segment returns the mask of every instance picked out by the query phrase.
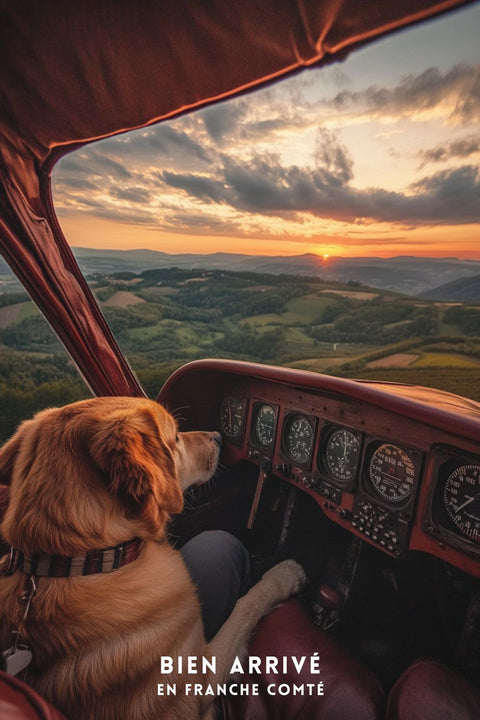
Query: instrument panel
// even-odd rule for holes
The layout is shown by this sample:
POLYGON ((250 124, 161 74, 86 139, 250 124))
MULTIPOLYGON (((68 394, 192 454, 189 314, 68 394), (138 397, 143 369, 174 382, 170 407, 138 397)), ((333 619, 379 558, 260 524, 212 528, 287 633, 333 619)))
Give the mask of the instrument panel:
POLYGON ((244 462, 258 469, 259 483, 268 480, 270 492, 275 492, 275 482, 286 483, 298 491, 309 495, 327 519, 391 557, 400 558, 413 551, 431 555, 472 576, 480 578, 480 403, 434 389, 394 383, 354 381, 305 371, 229 360, 209 359, 189 363, 175 372, 163 386, 158 400, 171 409, 182 408, 182 430, 220 430, 224 440, 221 459, 225 468, 240 468, 244 462))
POLYGON ((251 387, 244 386, 235 394, 227 394, 222 398, 219 412, 220 428, 225 440, 241 446, 249 460, 259 464, 267 458, 271 461, 272 473, 312 494, 331 519, 393 557, 401 557, 409 550, 424 545, 436 549, 433 553, 441 555, 442 548, 452 548, 475 559, 480 559, 480 454, 472 455, 453 445, 434 441, 447 438, 416 428, 414 424, 380 411, 372 414, 371 409, 335 399, 328 400, 303 392, 252 382, 251 387))

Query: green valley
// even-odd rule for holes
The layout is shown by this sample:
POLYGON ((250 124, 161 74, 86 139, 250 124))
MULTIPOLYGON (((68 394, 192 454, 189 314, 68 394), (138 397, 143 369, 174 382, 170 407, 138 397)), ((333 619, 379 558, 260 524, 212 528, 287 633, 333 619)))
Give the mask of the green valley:
MULTIPOLYGON (((205 357, 225 357, 300 368, 342 376, 434 386, 480 400, 480 304, 439 302, 366 287, 353 279, 343 284, 300 275, 175 268, 163 268, 140 272, 98 273, 87 277, 120 346, 150 395, 155 396, 166 377, 182 363, 205 357)), ((28 297, 17 291, 0 295, 0 425, 2 439, 12 432, 18 420, 47 405, 71 401, 89 395, 50 328, 28 297)))

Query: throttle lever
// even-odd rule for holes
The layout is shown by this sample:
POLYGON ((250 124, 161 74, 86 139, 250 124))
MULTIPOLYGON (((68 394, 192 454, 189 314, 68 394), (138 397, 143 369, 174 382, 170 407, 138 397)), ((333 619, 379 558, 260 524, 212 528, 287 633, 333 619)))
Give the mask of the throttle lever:
POLYGON ((256 487, 247 524, 247 529, 251 530, 254 524, 264 484, 265 481, 271 472, 272 468, 271 462, 267 459, 263 459, 260 464, 259 473, 256 487))

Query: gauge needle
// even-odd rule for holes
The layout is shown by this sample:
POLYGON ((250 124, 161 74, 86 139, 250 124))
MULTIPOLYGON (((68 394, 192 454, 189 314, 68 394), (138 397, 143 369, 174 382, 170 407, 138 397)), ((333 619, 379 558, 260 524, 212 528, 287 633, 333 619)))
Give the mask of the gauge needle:
POLYGON ((470 504, 475 500, 475 497, 470 496, 466 496, 464 497, 469 498, 464 503, 455 509, 456 514, 457 513, 470 504))
POLYGON ((399 481, 402 479, 393 474, 385 472, 382 473, 382 474, 385 478, 389 478, 395 481, 399 481))

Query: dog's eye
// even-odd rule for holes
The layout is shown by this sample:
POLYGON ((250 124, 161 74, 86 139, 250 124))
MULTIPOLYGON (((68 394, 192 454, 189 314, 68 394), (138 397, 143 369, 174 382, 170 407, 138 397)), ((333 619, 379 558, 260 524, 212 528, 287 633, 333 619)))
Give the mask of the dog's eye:
POLYGON ((179 439, 180 440, 178 433, 175 438, 175 442, 178 443, 179 443, 179 439))

